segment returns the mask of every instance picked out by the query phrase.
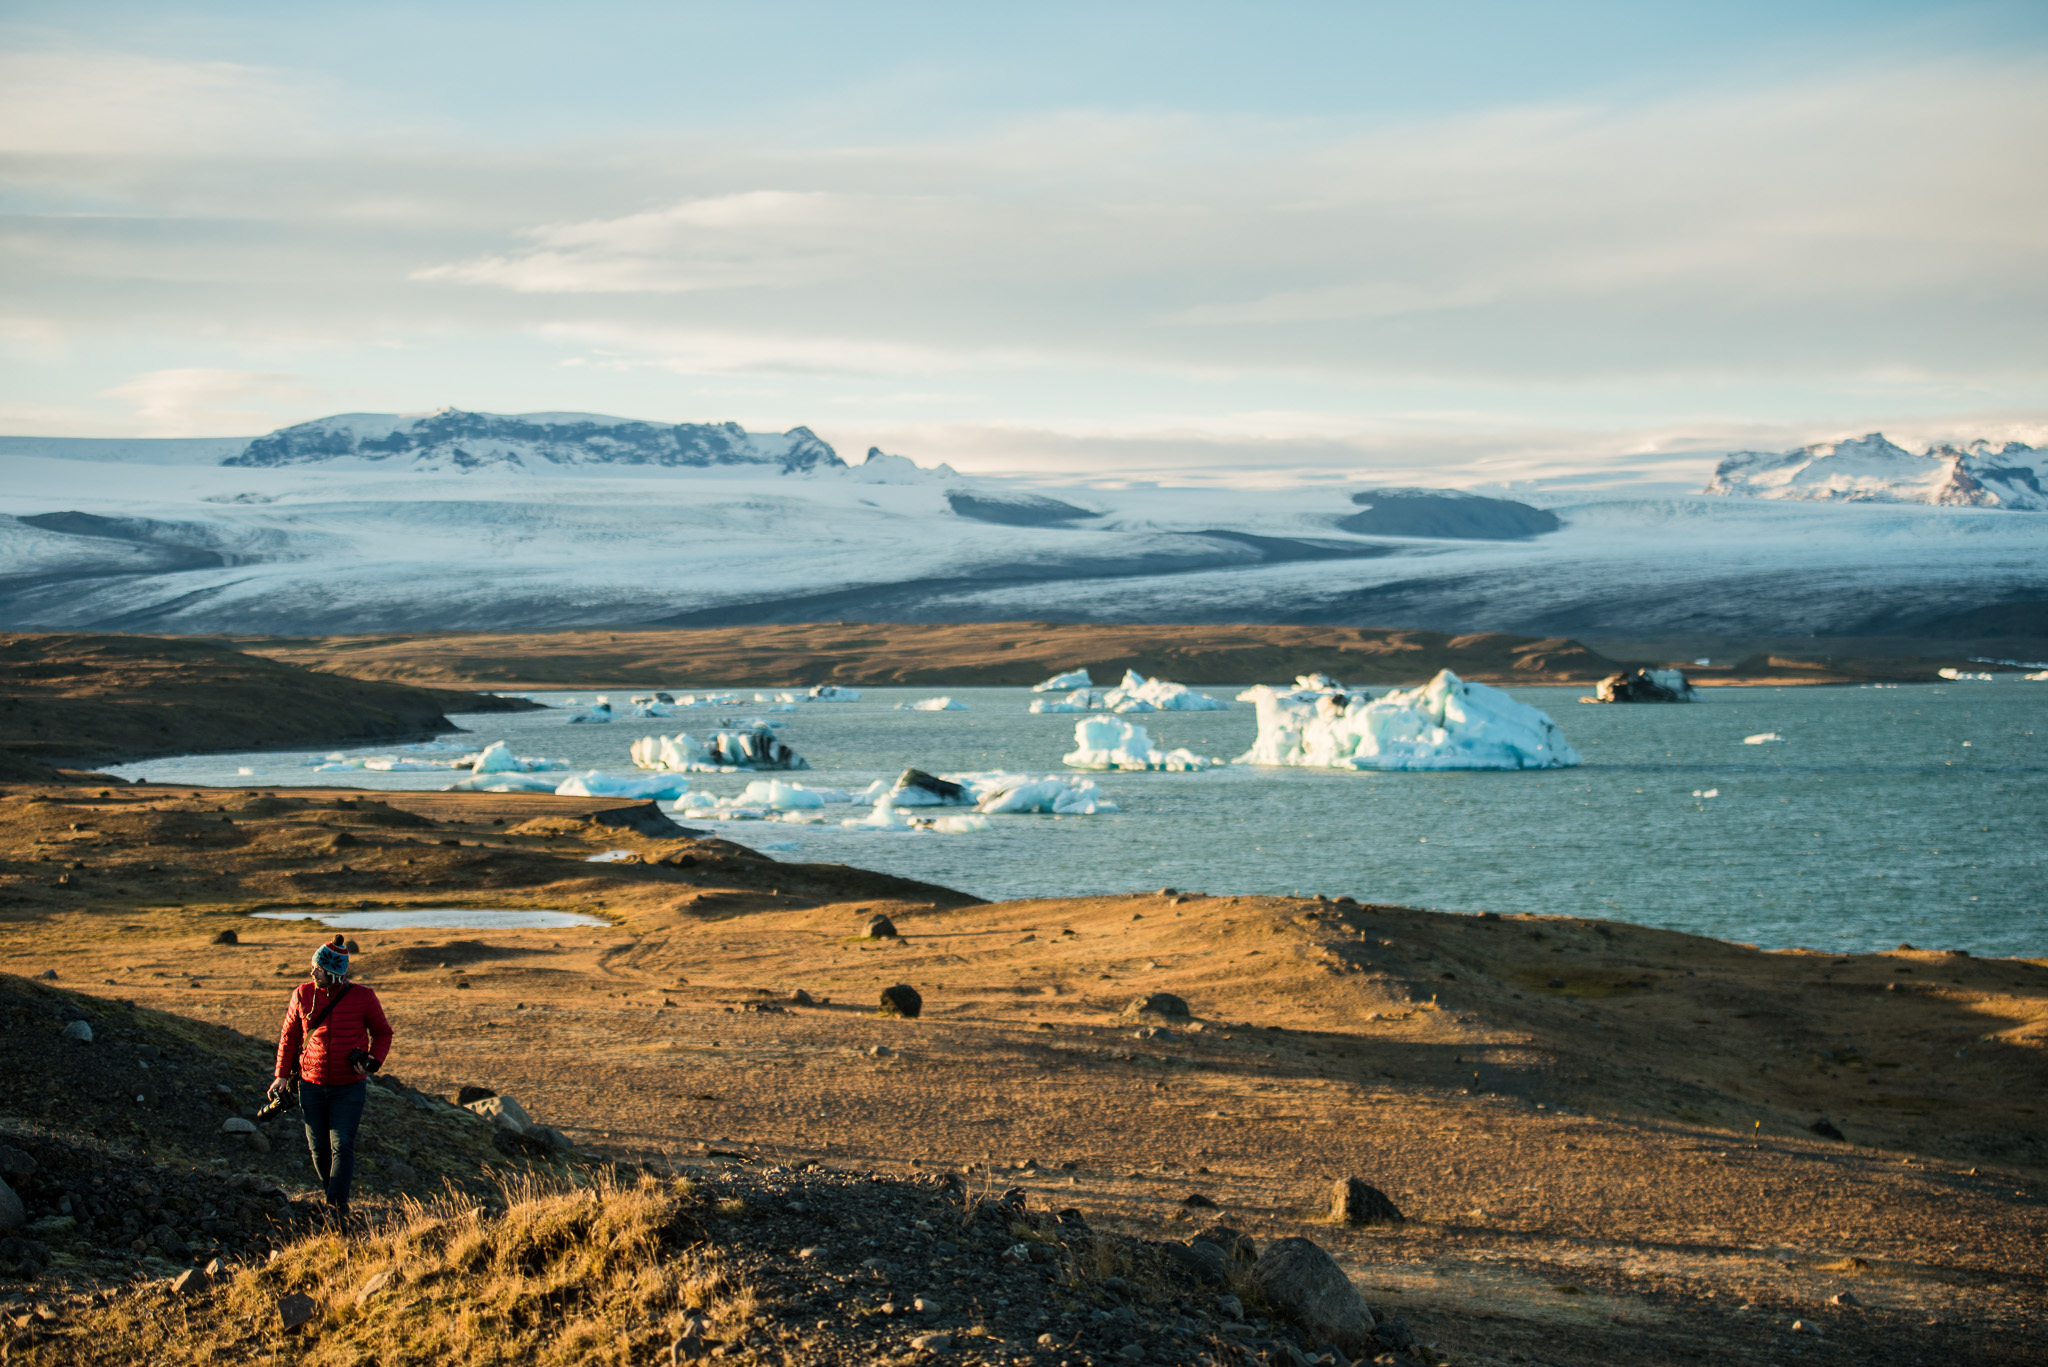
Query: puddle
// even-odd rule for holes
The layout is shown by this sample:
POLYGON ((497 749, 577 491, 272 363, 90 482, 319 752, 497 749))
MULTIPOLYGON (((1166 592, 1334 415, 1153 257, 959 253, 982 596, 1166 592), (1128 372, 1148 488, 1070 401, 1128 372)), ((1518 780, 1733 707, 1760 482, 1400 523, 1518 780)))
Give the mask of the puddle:
POLYGON ((316 920, 328 927, 339 929, 388 930, 412 928, 452 929, 491 929, 514 928, 550 929, 577 926, 605 926, 610 924, 599 917, 558 911, 469 909, 411 909, 407 910, 334 912, 314 911, 252 913, 258 919, 285 920, 316 920))

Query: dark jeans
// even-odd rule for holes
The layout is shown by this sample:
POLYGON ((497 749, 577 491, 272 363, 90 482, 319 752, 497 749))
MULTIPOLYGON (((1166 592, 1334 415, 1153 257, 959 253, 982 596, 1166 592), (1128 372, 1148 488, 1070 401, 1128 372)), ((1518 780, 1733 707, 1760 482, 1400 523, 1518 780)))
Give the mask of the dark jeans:
POLYGON ((345 1085, 328 1086, 301 1081, 299 1088, 299 1098, 314 1167, 325 1189, 330 1206, 347 1207, 353 1174, 356 1136, 366 1106, 367 1085, 364 1080, 345 1085))

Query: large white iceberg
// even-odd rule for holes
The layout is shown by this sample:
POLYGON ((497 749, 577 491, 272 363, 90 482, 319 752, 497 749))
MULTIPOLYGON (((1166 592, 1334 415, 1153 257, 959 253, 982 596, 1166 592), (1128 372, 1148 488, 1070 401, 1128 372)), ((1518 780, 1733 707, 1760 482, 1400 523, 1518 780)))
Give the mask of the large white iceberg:
POLYGON ((1248 691, 1257 706, 1258 738, 1239 762, 1364 770, 1513 770, 1570 767, 1582 760, 1549 716, 1487 685, 1464 681, 1446 669, 1422 687, 1392 691, 1370 702, 1339 693, 1317 693, 1311 702, 1301 696, 1304 691, 1259 687, 1248 691))
POLYGON ((474 774, 509 772, 539 772, 555 770, 567 770, 570 766, 567 760, 513 755, 507 742, 501 740, 492 743, 470 760, 469 766, 474 774))
POLYGON ((1064 690, 1087 689, 1092 687, 1092 680, 1086 667, 1058 674, 1032 687, 1033 692, 1054 692, 1064 690))
POLYGON ((1227 710, 1228 703, 1191 690, 1184 685, 1157 679, 1148 679, 1128 669, 1119 686, 1105 694, 1104 702, 1108 710, 1120 713, 1157 711, 1202 711, 1227 710))
POLYGON ((637 767, 661 771, 700 772, 748 769, 801 770, 811 766, 791 748, 775 737, 769 723, 750 718, 753 724, 743 729, 717 731, 704 743, 682 732, 673 737, 643 737, 630 746, 631 759, 637 767))
POLYGON ((1073 768, 1091 770, 1144 770, 1197 771, 1223 764, 1222 760, 1202 758, 1183 748, 1164 753, 1155 748, 1148 733, 1143 727, 1111 717, 1093 717, 1075 724, 1075 750, 1063 756, 1063 763, 1073 768))
POLYGON ((1041 698, 1032 700, 1028 710, 1032 714, 1053 713, 1081 713, 1103 711, 1105 706, 1102 693, 1091 688, 1078 688, 1062 699, 1041 698))
POLYGON ((942 696, 897 704, 895 710, 936 711, 969 710, 967 704, 946 696, 942 696))

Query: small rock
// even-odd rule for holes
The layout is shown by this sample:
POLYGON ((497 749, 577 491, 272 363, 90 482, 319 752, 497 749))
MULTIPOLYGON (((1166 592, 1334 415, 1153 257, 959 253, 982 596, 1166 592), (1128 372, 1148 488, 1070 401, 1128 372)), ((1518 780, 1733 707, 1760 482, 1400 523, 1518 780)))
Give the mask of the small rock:
POLYGON ((217 945, 239 945, 239 938, 236 931, 232 929, 224 929, 216 934, 212 939, 211 943, 217 945))
POLYGON ((1809 1131, 1823 1138, 1838 1141, 1846 1142, 1846 1137, 1827 1117, 1823 1116, 1808 1126, 1809 1131))
POLYGON ((935 1352, 942 1352, 950 1350, 953 1344, 953 1335, 945 1333, 936 1333, 917 1336, 911 1340, 911 1346, 917 1349, 935 1352))
POLYGON ((1204 1194, 1196 1192, 1189 1194, 1183 1198, 1180 1204, 1185 1207, 1193 1208, 1218 1209, 1218 1203, 1204 1194))
POLYGON ((790 994, 789 1001, 796 1005, 811 1005, 815 1004, 814 998, 806 990, 797 989, 790 994))
POLYGON ((220 1257, 216 1256, 205 1265, 204 1270, 209 1277, 215 1280, 222 1278, 226 1272, 226 1265, 220 1257))
POLYGON ((497 1095, 494 1090, 476 1085, 465 1085, 459 1089, 456 1098, 456 1105, 467 1107, 474 1102, 491 1098, 497 1095))
POLYGON ((53 969, 46 969, 36 976, 41 979, 46 980, 56 980, 58 976, 57 972, 53 969))
POLYGON ((36 1171, 37 1165, 32 1157, 20 1149, 12 1146, 0 1144, 0 1176, 18 1179, 26 1178, 36 1171))
POLYGON ((1035 1342, 1040 1348, 1050 1350, 1059 1347, 1060 1340, 1052 1333, 1042 1333, 1035 1342))
POLYGON ((259 1131, 245 1134, 242 1141, 248 1149, 259 1154, 266 1154, 270 1152, 272 1147, 271 1140, 265 1135, 259 1131))
POLYGON ((1351 1353, 1362 1350, 1374 1327, 1374 1318, 1348 1279, 1328 1253, 1309 1240, 1291 1236, 1271 1242, 1254 1265, 1253 1274, 1269 1302, 1286 1313, 1320 1337, 1351 1353))
POLYGON ((918 1297, 913 1302, 913 1309, 918 1313, 924 1315, 933 1315, 942 1313, 943 1307, 939 1301, 924 1297, 918 1297))
POLYGON ((921 1015, 922 997, 915 988, 907 984, 896 984, 883 990, 880 996, 879 1014, 915 1020, 921 1015))
POLYGON ((205 1293, 211 1287, 211 1279, 206 1271, 198 1268, 189 1268, 179 1274, 171 1283, 172 1292, 182 1298, 196 1297, 205 1293))
POLYGON ((419 1173, 411 1164, 395 1159, 384 1163, 384 1174, 393 1184, 410 1185, 419 1181, 419 1173))
POLYGON ((226 1135, 247 1135, 259 1133, 258 1128, 251 1120, 238 1116, 232 1116, 223 1121, 219 1132, 226 1135))
POLYGON ((0 1179, 0 1232, 10 1232, 21 1227, 26 1221, 27 1217, 24 1205, 12 1187, 0 1179))
POLYGON ((1143 1345, 1135 1342, 1125 1343, 1118 1351, 1116 1355, 1119 1360, 1130 1362, 1142 1362, 1147 1360, 1149 1355, 1143 1345))
POLYGON ((1241 1299, 1233 1294, 1222 1294, 1215 1299, 1220 1313, 1231 1321, 1242 1321, 1244 1317, 1244 1309, 1241 1299))
POLYGON ((90 1024, 83 1020, 74 1020, 65 1025, 61 1033, 63 1038, 83 1043, 91 1043, 94 1037, 90 1024))
POLYGON ((888 938, 899 938, 899 933, 891 920, 886 916, 877 914, 872 916, 867 920, 863 934, 865 938, 873 939, 888 938))
POLYGON ((877 1044, 868 1048, 866 1052, 869 1056, 879 1058, 892 1056, 893 1052, 887 1045, 877 1044))
POLYGON ((1853 1307, 1862 1304, 1851 1292, 1844 1291, 1837 1293, 1829 1298, 1828 1304, 1843 1307, 1853 1307))
POLYGON ((800 1249, 797 1254, 798 1258, 804 1260, 812 1260, 823 1256, 823 1249, 813 1246, 800 1249))
POLYGON ((495 1127, 524 1135, 533 1124, 530 1116, 516 1100, 508 1095, 496 1095, 467 1104, 466 1108, 492 1122, 495 1127))
POLYGON ((1811 1325, 1803 1320, 1795 1320, 1791 1326, 1791 1332, 1796 1333, 1811 1334, 1820 1337, 1820 1331, 1817 1325, 1811 1325))
POLYGON ((392 1274, 389 1269, 379 1272, 368 1279, 358 1291, 355 1297, 355 1304, 361 1307, 383 1290, 391 1282, 392 1274))
POLYGON ((1333 1222, 1352 1225, 1405 1222, 1405 1216, 1382 1191, 1356 1178, 1342 1178, 1335 1181, 1330 1218, 1333 1222))
POLYGON ((1127 1017, 1147 1014, 1180 1020, 1190 1019, 1191 1013, 1185 1000, 1170 993, 1156 992, 1145 996, 1132 999, 1123 1009, 1121 1014, 1127 1017))
POLYGON ((296 1329, 311 1321, 317 1309, 317 1303, 309 1296, 303 1293, 294 1292, 279 1298, 275 1304, 281 1325, 286 1330, 296 1329))

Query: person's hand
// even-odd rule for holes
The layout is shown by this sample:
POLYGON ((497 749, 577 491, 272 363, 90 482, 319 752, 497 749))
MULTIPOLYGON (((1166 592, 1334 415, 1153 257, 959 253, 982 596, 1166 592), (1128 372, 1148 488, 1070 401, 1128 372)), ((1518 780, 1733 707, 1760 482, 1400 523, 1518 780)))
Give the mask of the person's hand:
POLYGON ((289 1085, 287 1079, 279 1077, 273 1079, 267 1094, 269 1098, 274 1099, 282 1095, 288 1091, 289 1085))

